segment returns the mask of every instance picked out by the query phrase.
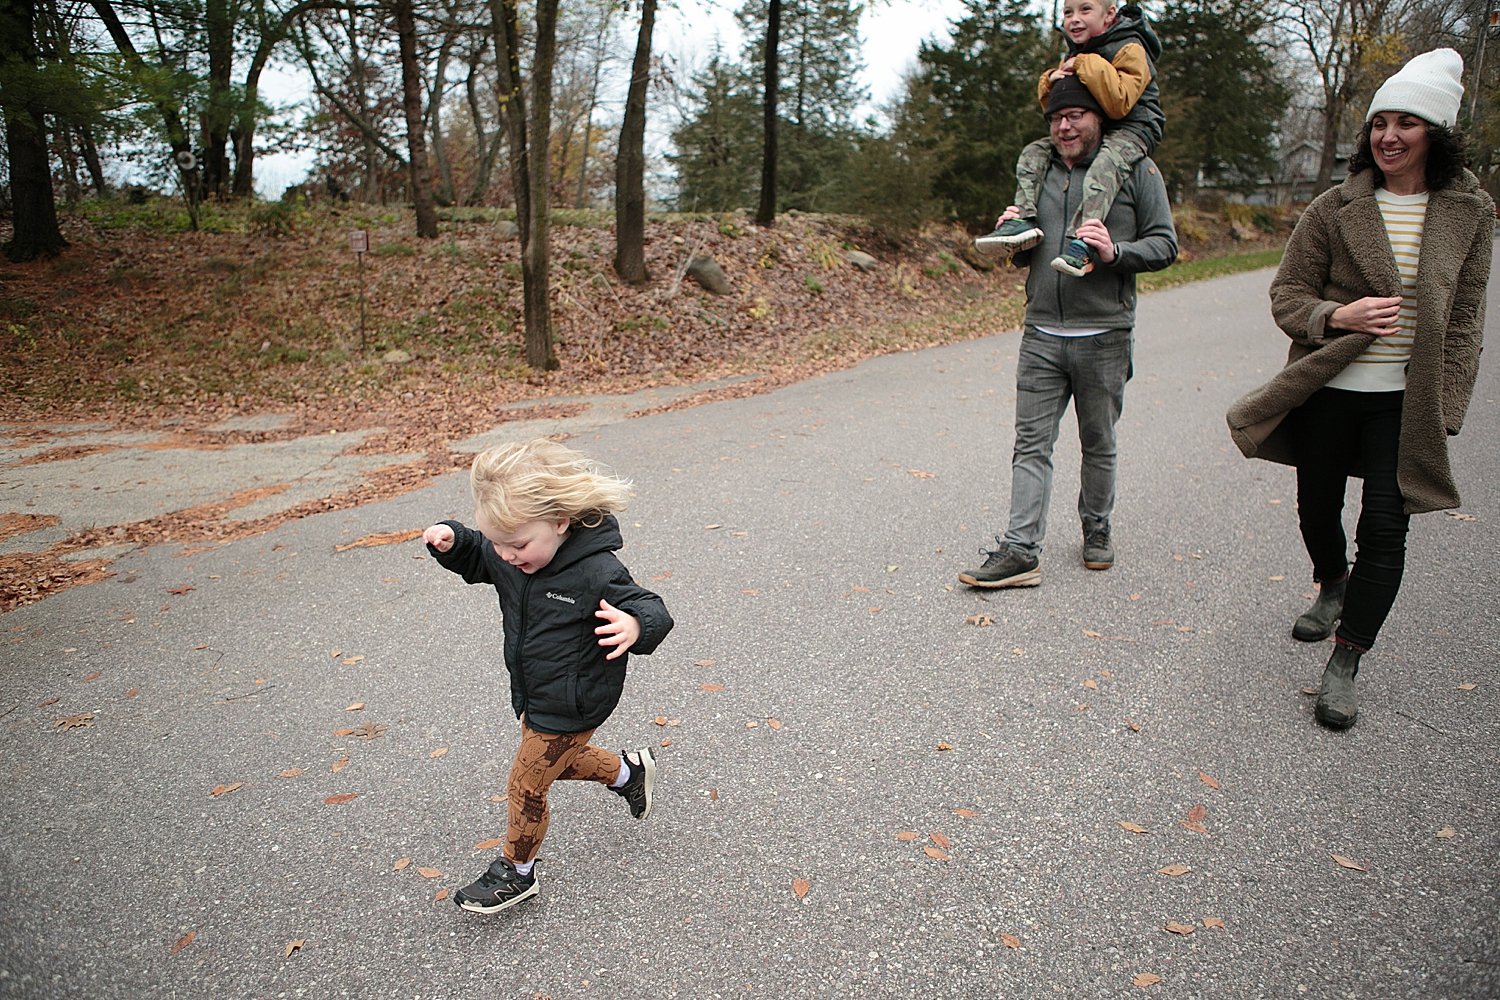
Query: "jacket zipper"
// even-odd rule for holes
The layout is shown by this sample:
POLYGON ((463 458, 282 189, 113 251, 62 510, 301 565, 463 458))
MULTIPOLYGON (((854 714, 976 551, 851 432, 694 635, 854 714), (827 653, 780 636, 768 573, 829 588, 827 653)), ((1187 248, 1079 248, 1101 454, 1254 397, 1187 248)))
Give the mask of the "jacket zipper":
POLYGON ((529 594, 534 578, 529 575, 525 577, 520 594, 520 619, 518 624, 517 637, 516 670, 517 678, 523 698, 523 715, 529 707, 528 689, 525 682, 524 665, 524 654, 527 624, 527 614, 529 606, 529 594))

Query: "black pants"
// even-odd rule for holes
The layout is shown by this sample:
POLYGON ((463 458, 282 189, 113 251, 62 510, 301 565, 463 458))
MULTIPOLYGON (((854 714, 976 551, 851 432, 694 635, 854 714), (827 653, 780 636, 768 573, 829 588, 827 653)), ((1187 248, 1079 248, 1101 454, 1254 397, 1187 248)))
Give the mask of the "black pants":
POLYGON ((1324 387, 1287 417, 1296 449, 1298 510, 1301 532, 1318 581, 1333 581, 1350 572, 1338 638, 1361 650, 1370 649, 1396 598, 1404 570, 1405 544, 1409 523, 1396 477, 1403 392, 1359 392, 1324 387), (1347 480, 1354 468, 1363 473, 1363 491, 1355 538, 1357 550, 1352 570, 1347 563, 1347 543, 1342 520, 1347 480))

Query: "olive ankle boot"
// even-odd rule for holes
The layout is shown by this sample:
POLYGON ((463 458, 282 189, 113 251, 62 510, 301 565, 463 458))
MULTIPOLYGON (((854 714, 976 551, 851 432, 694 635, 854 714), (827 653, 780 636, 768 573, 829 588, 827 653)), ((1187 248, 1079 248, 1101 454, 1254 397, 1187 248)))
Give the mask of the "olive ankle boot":
POLYGON ((1340 730, 1348 728, 1354 724, 1357 713, 1357 704, 1355 678, 1359 667, 1361 651, 1339 642, 1335 647, 1323 674, 1315 711, 1317 721, 1327 727, 1340 730))
POLYGON ((1332 634, 1335 624, 1341 615, 1348 579, 1347 573, 1338 580, 1322 582, 1316 599, 1309 609, 1297 618, 1292 629, 1292 634, 1295 639, 1306 642, 1322 641, 1332 634))

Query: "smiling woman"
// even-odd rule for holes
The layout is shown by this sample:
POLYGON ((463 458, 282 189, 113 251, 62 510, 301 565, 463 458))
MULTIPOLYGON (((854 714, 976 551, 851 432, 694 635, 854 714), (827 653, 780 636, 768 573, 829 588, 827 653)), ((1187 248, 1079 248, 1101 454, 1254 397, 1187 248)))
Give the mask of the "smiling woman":
POLYGON ((1236 402, 1227 419, 1243 453, 1296 466, 1299 525, 1320 590, 1314 604, 1293 623, 1292 637, 1309 643, 1336 636, 1314 712, 1320 724, 1345 729, 1356 719, 1355 676, 1394 603, 1403 577, 1410 514, 1458 507, 1459 497, 1449 462, 1447 438, 1460 432, 1476 378, 1492 249, 1494 204, 1465 166, 1464 144, 1454 127, 1462 95, 1462 60, 1451 48, 1419 54, 1376 90, 1346 182, 1316 198, 1297 225, 1271 289, 1274 318, 1292 341, 1287 365, 1271 382, 1236 402), (1342 515, 1348 476, 1364 479, 1354 564, 1350 567, 1342 515))

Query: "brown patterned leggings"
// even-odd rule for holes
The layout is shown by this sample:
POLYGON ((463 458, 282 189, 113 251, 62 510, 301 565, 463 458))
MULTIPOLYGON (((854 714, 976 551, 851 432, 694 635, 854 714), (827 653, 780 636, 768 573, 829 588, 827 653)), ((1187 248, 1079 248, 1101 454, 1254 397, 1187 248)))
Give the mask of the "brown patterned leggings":
POLYGON ((618 777, 622 759, 616 754, 588 744, 594 730, 567 734, 540 733, 528 727, 522 718, 521 739, 508 779, 508 824, 504 854, 513 862, 524 864, 534 859, 549 825, 548 791, 555 780, 591 781, 609 785, 618 777))

